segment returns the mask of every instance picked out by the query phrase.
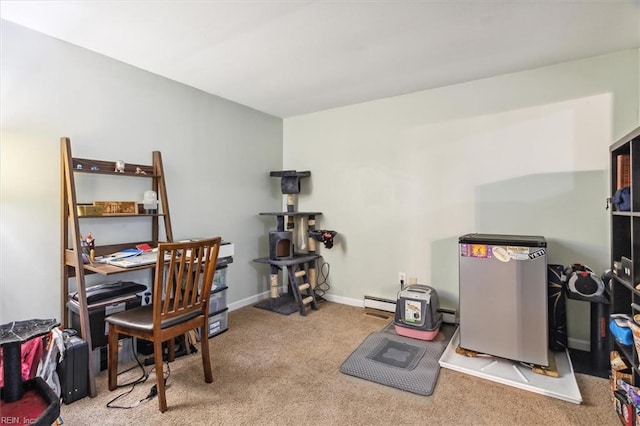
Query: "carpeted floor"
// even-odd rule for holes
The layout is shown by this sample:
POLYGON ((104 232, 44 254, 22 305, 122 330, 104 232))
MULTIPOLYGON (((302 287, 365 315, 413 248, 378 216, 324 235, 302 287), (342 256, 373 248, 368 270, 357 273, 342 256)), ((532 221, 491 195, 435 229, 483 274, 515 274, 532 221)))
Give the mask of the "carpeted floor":
MULTIPOLYGON (((199 354, 182 357, 172 363, 167 392, 168 411, 160 414, 156 398, 131 409, 108 409, 105 404, 121 392, 107 390, 105 371, 97 377, 98 396, 77 401, 60 409, 66 425, 286 425, 518 425, 619 425, 609 398, 608 380, 580 374, 575 375, 585 403, 578 405, 503 385, 442 368, 432 396, 422 396, 339 373, 340 366, 368 335, 383 328, 389 320, 366 315, 364 309, 323 301, 318 311, 312 311, 305 317, 295 314, 285 316, 249 306, 229 313, 229 330, 210 341, 214 382, 205 384, 199 354)), ((144 398, 153 384, 153 374, 148 382, 139 385, 119 403, 126 405, 144 398)), ((131 376, 118 379, 126 381, 131 376)))

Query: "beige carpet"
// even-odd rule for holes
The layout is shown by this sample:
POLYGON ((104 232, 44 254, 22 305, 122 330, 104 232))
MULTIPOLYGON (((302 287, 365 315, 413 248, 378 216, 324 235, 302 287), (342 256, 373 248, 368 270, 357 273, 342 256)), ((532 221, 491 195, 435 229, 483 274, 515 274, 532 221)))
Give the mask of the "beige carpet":
MULTIPOLYGON (((577 405, 442 368, 433 395, 425 397, 339 373, 340 366, 371 332, 380 330, 390 321, 365 314, 363 309, 323 301, 318 311, 312 311, 305 317, 295 314, 285 316, 249 306, 229 313, 229 330, 210 341, 214 381, 211 385, 204 382, 199 353, 180 358, 172 363, 167 392, 168 411, 160 414, 156 398, 128 410, 106 408, 106 403, 122 391, 108 392, 105 371, 97 377, 98 396, 62 406, 61 413, 66 425, 407 425, 615 425, 619 424, 610 400, 607 380, 579 374, 576 378, 585 403, 577 405)), ((130 404, 146 396, 155 379, 152 375, 147 382, 137 386, 133 392, 118 403, 130 404)))

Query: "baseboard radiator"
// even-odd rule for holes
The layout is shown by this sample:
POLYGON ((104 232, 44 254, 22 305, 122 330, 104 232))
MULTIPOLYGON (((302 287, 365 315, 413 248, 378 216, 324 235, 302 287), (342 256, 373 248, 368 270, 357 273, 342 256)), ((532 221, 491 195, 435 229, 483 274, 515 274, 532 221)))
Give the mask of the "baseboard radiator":
MULTIPOLYGON (((365 308, 388 312, 395 313, 396 309, 396 300, 392 300, 378 297, 374 296, 370 296, 364 295, 364 306, 365 308)), ((444 308, 440 307, 437 311, 443 314, 443 322, 453 324, 458 324, 457 313, 455 309, 444 308)))
POLYGON ((366 308, 379 310, 389 312, 395 313, 396 307, 396 301, 377 297, 373 296, 368 296, 364 295, 364 307, 366 308))

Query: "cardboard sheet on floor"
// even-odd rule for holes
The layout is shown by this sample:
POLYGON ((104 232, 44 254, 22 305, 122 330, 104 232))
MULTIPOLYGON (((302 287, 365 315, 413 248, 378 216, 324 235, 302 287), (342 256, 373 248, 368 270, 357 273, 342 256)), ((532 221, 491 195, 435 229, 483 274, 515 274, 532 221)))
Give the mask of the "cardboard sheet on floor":
POLYGON ((577 404, 582 403, 582 398, 575 377, 571 361, 567 352, 553 352, 559 374, 558 378, 550 377, 532 372, 530 368, 524 366, 519 362, 491 356, 470 357, 456 353, 456 349, 459 344, 458 328, 450 341, 439 361, 441 367, 465 373, 507 385, 577 404))

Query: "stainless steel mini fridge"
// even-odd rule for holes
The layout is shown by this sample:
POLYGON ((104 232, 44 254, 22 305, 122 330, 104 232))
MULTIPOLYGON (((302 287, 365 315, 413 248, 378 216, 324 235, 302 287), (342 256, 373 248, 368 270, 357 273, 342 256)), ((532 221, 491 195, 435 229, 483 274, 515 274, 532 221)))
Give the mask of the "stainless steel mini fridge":
POLYGON ((548 333, 546 240, 540 236, 501 235, 493 234, 468 234, 459 238, 460 347, 469 350, 517 361, 544 366, 549 366, 548 333))

